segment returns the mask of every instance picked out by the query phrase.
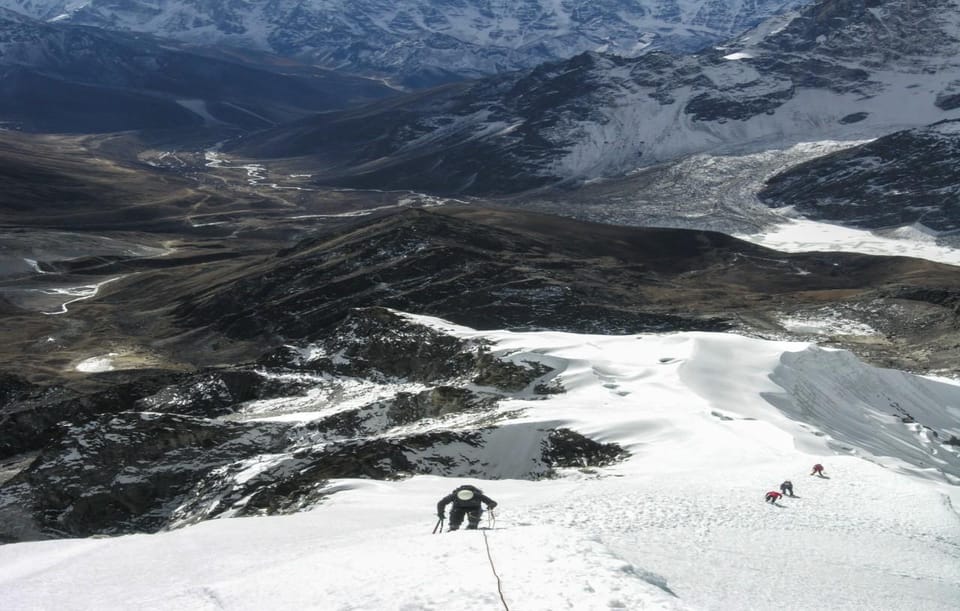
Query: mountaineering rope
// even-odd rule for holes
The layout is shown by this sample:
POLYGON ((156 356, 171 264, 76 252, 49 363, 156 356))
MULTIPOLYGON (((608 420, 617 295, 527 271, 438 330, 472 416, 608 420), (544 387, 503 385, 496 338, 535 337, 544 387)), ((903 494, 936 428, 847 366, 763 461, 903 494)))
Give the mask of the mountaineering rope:
POLYGON ((499 576, 495 568, 492 558, 486 532, 481 530, 483 536, 490 565, 497 582, 497 588, 502 603, 505 610, 509 611, 509 608, 504 598, 501 581, 499 576))

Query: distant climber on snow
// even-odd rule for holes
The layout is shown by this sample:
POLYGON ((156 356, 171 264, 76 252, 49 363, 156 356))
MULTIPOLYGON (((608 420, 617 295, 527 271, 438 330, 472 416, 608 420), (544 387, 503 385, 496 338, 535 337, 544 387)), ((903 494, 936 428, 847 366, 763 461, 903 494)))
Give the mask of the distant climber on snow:
POLYGON ((775 491, 769 491, 765 497, 765 501, 772 504, 776 504, 776 503, 782 496, 781 494, 775 491))
POLYGON ((823 472, 824 468, 821 464, 815 464, 812 470, 810 475, 817 475, 820 477, 825 477, 823 472))
POLYGON ((437 507, 437 514, 440 519, 444 518, 446 505, 452 503, 450 514, 449 530, 454 531, 459 529, 465 515, 468 520, 467 529, 477 529, 481 518, 482 510, 481 503, 485 504, 488 510, 493 510, 498 504, 483 494, 481 490, 471 485, 464 485, 457 488, 450 494, 439 501, 437 507))
POLYGON ((793 497, 794 495, 792 482, 789 480, 785 480, 780 486, 780 490, 782 494, 788 496, 793 497))

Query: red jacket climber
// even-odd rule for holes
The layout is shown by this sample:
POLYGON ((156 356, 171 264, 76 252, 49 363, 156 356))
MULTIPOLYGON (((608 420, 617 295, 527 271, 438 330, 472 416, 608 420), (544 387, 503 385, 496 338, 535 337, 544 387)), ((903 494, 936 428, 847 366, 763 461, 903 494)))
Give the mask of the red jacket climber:
POLYGON ((815 464, 810 475, 814 475, 815 474, 821 477, 824 477, 823 471, 824 467, 820 464, 815 464))
POLYGON ((770 491, 766 493, 765 500, 767 502, 775 504, 782 496, 779 492, 774 491, 770 491))

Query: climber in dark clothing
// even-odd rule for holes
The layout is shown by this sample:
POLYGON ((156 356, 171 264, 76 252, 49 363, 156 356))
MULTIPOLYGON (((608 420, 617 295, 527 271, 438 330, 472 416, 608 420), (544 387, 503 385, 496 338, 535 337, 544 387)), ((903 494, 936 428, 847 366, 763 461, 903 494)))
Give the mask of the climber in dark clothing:
POLYGON ((794 497, 792 481, 786 480, 780 485, 780 489, 783 494, 787 496, 794 497))
POLYGON ((466 514, 468 521, 467 529, 477 529, 480 521, 482 512, 481 503, 485 504, 490 511, 497 506, 496 502, 484 495, 481 490, 471 485, 464 485, 457 488, 450 494, 439 501, 437 507, 437 514, 440 519, 445 517, 444 513, 446 505, 452 503, 450 514, 449 531, 458 530, 466 514))

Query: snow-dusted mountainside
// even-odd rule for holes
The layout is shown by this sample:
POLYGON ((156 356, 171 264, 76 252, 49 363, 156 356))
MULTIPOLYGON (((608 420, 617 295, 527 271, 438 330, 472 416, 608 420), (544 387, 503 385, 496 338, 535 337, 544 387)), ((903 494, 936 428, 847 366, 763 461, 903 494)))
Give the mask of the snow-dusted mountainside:
MULTIPOLYGON (((260 515, 294 497, 297 515, 212 521, 154 535, 0 545, 0 584, 6 608, 149 608, 178 609, 347 608, 368 611, 415 609, 702 609, 755 610, 774 604, 785 609, 953 610, 960 595, 959 467, 960 384, 866 366, 848 353, 797 342, 777 342, 713 333, 603 336, 544 332, 475 331, 435 318, 394 313, 377 317, 394 329, 365 343, 366 334, 344 334, 336 342, 290 347, 301 375, 271 379, 274 384, 307 384, 306 393, 243 403, 230 415, 209 414, 184 423, 153 411, 121 414, 99 432, 87 431, 43 453, 28 475, 8 482, 3 494, 31 489, 60 503, 75 518, 95 519, 136 509, 160 489, 180 486, 192 490, 194 502, 173 502, 147 516, 260 515), (465 481, 479 485, 499 505, 483 531, 432 534, 437 500, 465 481), (108 490, 129 493, 99 514, 86 501, 108 490), (762 497, 790 478, 796 495, 770 505, 762 497), (284 451, 271 442, 283 430, 294 443, 284 451), (480 377, 470 365, 484 361, 497 374, 480 377), (393 470, 402 480, 372 481, 375 474, 393 470), (190 467, 207 466, 208 476, 194 481, 190 467), (432 382, 458 383, 460 390, 424 387, 432 382), (551 431, 567 431, 558 445, 546 441, 551 431), (825 478, 809 475, 814 463, 826 466, 825 478), (379 371, 383 377, 360 379, 351 374, 379 371), (139 477, 149 470, 157 474, 152 486, 139 477), (392 346, 401 357, 392 361, 382 349, 392 346), (318 468, 325 458, 339 476, 318 468), (159 447, 176 460, 158 461, 159 447)), ((26 506, 4 506, 4 526, 26 506)), ((195 404, 187 397, 166 396, 166 406, 195 404)), ((204 393, 211 400, 227 395, 214 385, 204 393)))
POLYGON ((245 54, 187 47, 178 43, 162 42, 147 35, 111 32, 95 28, 43 23, 0 8, 0 121, 23 129, 66 132, 92 132, 152 128, 195 128, 203 125, 249 129, 262 128, 296 119, 309 114, 371 101, 396 93, 381 83, 357 77, 352 77, 264 54, 245 54))
POLYGON ((739 34, 768 17, 800 4, 805 0, 593 0, 589 2, 566 0, 527 0, 512 2, 493 0, 410 0, 400 3, 378 0, 159 0, 144 2, 105 0, 1 0, 0 6, 23 12, 38 19, 141 32, 182 41, 242 46, 310 59, 327 68, 386 77, 411 86, 532 67, 542 62, 567 58, 584 51, 602 51, 631 57, 655 48, 683 51, 696 50, 739 34))
POLYGON ((358 186, 405 186, 427 190, 485 193, 515 191, 558 181, 620 175, 641 166, 706 151, 752 151, 786 147, 797 142, 870 138, 959 116, 956 98, 960 84, 960 7, 956 0, 910 1, 823 0, 793 16, 774 21, 721 49, 683 57, 654 53, 631 59, 587 52, 566 62, 543 65, 528 73, 496 77, 450 87, 378 106, 315 118, 240 142, 237 151, 249 156, 305 156, 300 167, 325 182, 358 186))
POLYGON ((807 162, 771 178, 758 196, 771 206, 791 206, 799 213, 815 218, 841 222, 846 225, 875 229, 917 224, 935 232, 954 232, 960 229, 960 120, 940 122, 929 127, 900 132, 807 162))

